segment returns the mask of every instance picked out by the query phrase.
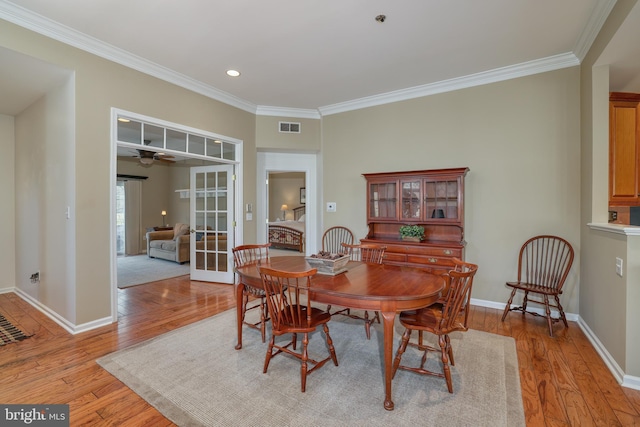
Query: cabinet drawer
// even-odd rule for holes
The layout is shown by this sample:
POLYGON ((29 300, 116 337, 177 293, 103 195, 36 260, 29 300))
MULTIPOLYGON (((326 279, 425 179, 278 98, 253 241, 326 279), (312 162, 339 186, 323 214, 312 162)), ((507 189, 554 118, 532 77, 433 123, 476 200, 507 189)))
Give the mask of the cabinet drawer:
POLYGON ((382 262, 399 263, 405 263, 407 262, 407 258, 405 254, 401 253, 397 253, 386 251, 384 257, 384 261, 382 262))
POLYGON ((453 257, 462 258, 462 248, 442 247, 430 247, 426 246, 428 247, 412 248, 407 250, 407 257, 416 256, 425 256, 448 257, 453 257))
POLYGON ((452 257, 444 256, 415 255, 407 255, 407 263, 411 264, 430 265, 434 265, 453 266, 452 257))

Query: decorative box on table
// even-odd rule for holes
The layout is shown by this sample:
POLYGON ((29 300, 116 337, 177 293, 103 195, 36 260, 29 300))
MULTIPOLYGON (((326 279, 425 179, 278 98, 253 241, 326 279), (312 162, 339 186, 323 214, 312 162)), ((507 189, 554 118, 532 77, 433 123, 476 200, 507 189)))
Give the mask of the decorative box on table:
POLYGON ((333 259, 314 257, 310 256, 305 258, 308 264, 312 267, 317 269, 318 274, 335 275, 340 274, 347 271, 346 265, 349 261, 350 257, 347 255, 338 254, 337 258, 333 259))

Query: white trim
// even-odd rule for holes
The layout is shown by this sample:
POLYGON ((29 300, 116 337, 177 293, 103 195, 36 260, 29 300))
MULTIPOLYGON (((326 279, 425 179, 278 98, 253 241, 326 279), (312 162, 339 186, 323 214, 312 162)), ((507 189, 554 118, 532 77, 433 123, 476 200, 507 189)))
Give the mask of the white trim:
POLYGON ((580 317, 578 321, 578 324, 596 351, 619 383, 623 384, 624 373, 618 364, 593 332, 588 326, 584 320, 580 317))
POLYGON ((629 236, 635 236, 640 235, 640 226, 634 226, 614 224, 604 223, 589 223, 587 224, 590 229, 600 231, 629 236))
POLYGON ((256 170, 256 191, 257 203, 255 212, 256 228, 256 243, 267 243, 268 196, 265 183, 269 171, 305 172, 306 201, 305 240, 305 255, 311 255, 318 249, 319 212, 318 175, 318 155, 306 153, 288 153, 258 152, 256 170))
POLYGON ((121 116, 163 127, 207 137, 220 139, 235 146, 235 160, 214 158, 186 152, 174 152, 188 158, 197 158, 219 164, 234 165, 236 177, 235 210, 233 220, 236 220, 236 236, 243 233, 242 217, 237 216, 242 213, 243 200, 243 151, 244 145, 242 140, 224 135, 143 115, 112 107, 109 118, 111 131, 110 140, 111 148, 110 171, 112 179, 110 187, 110 249, 111 259, 110 263, 111 279, 111 321, 116 323, 118 316, 117 258, 116 237, 116 211, 115 190, 117 178, 117 145, 129 146, 133 144, 118 142, 117 137, 117 118, 121 116))
POLYGON ((574 53, 580 62, 584 59, 605 22, 616 3, 617 0, 596 1, 595 9, 592 13, 587 23, 579 37, 573 49, 574 53))
POLYGON ((99 319, 80 325, 76 325, 70 322, 66 319, 62 317, 57 313, 33 298, 29 295, 18 288, 14 288, 13 292, 39 311, 45 315, 71 334, 76 334, 112 324, 114 320, 110 317, 107 317, 99 319))
POLYGON ((411 99, 462 89, 531 75, 580 65, 578 58, 572 53, 565 53, 549 57, 513 65, 465 76, 377 95, 362 98, 318 108, 321 114, 325 116, 358 109, 381 105, 411 99))
POLYGON ((304 109, 290 108, 270 106, 258 105, 256 111, 256 115, 264 116, 285 117, 317 119, 321 118, 320 111, 313 109, 304 109))
POLYGON ((114 62, 163 80, 251 113, 256 114, 256 105, 172 70, 102 41, 19 6, 5 2, 0 2, 0 18, 48 37, 114 62))
POLYGON ((570 52, 452 79, 362 98, 312 109, 304 109, 257 105, 220 90, 116 47, 108 44, 16 5, 10 3, 0 2, 0 18, 59 41, 120 64, 166 81, 224 103, 257 115, 319 119, 323 116, 432 95, 511 79, 579 65, 616 1, 609 0, 595 10, 580 37, 575 48, 578 54, 570 52))
MULTIPOLYGON (((480 300, 471 298, 470 303, 472 305, 489 308, 496 309, 503 311, 506 305, 506 303, 490 301, 486 300, 480 300)), ((546 316, 545 315, 544 309, 540 307, 531 307, 527 306, 527 310, 534 312, 542 316, 546 316)), ((565 316, 568 321, 578 321, 580 315, 565 312, 565 316)), ((552 316, 556 317, 559 315, 559 311, 551 309, 552 316)), ((512 304, 512 307, 519 305, 517 304, 512 304)), ((536 303, 530 300, 529 303, 536 303)))

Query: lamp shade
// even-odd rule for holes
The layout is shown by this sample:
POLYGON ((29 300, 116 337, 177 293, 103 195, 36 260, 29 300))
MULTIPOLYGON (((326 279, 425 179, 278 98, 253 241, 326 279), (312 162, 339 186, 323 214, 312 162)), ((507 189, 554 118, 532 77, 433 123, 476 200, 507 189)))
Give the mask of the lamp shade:
POLYGON ((284 203, 281 207, 282 212, 283 211, 288 209, 288 206, 285 204, 284 203))
POLYGON ((161 213, 162 216, 166 216, 167 214, 168 213, 164 210, 162 210, 161 213))

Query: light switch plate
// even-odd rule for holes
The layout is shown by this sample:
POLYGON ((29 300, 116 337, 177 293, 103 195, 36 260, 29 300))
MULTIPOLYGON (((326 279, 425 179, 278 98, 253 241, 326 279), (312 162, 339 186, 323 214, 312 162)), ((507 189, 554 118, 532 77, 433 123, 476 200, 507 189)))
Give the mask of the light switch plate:
POLYGON ((616 257, 616 274, 620 276, 621 278, 623 275, 623 260, 620 258, 616 257))

